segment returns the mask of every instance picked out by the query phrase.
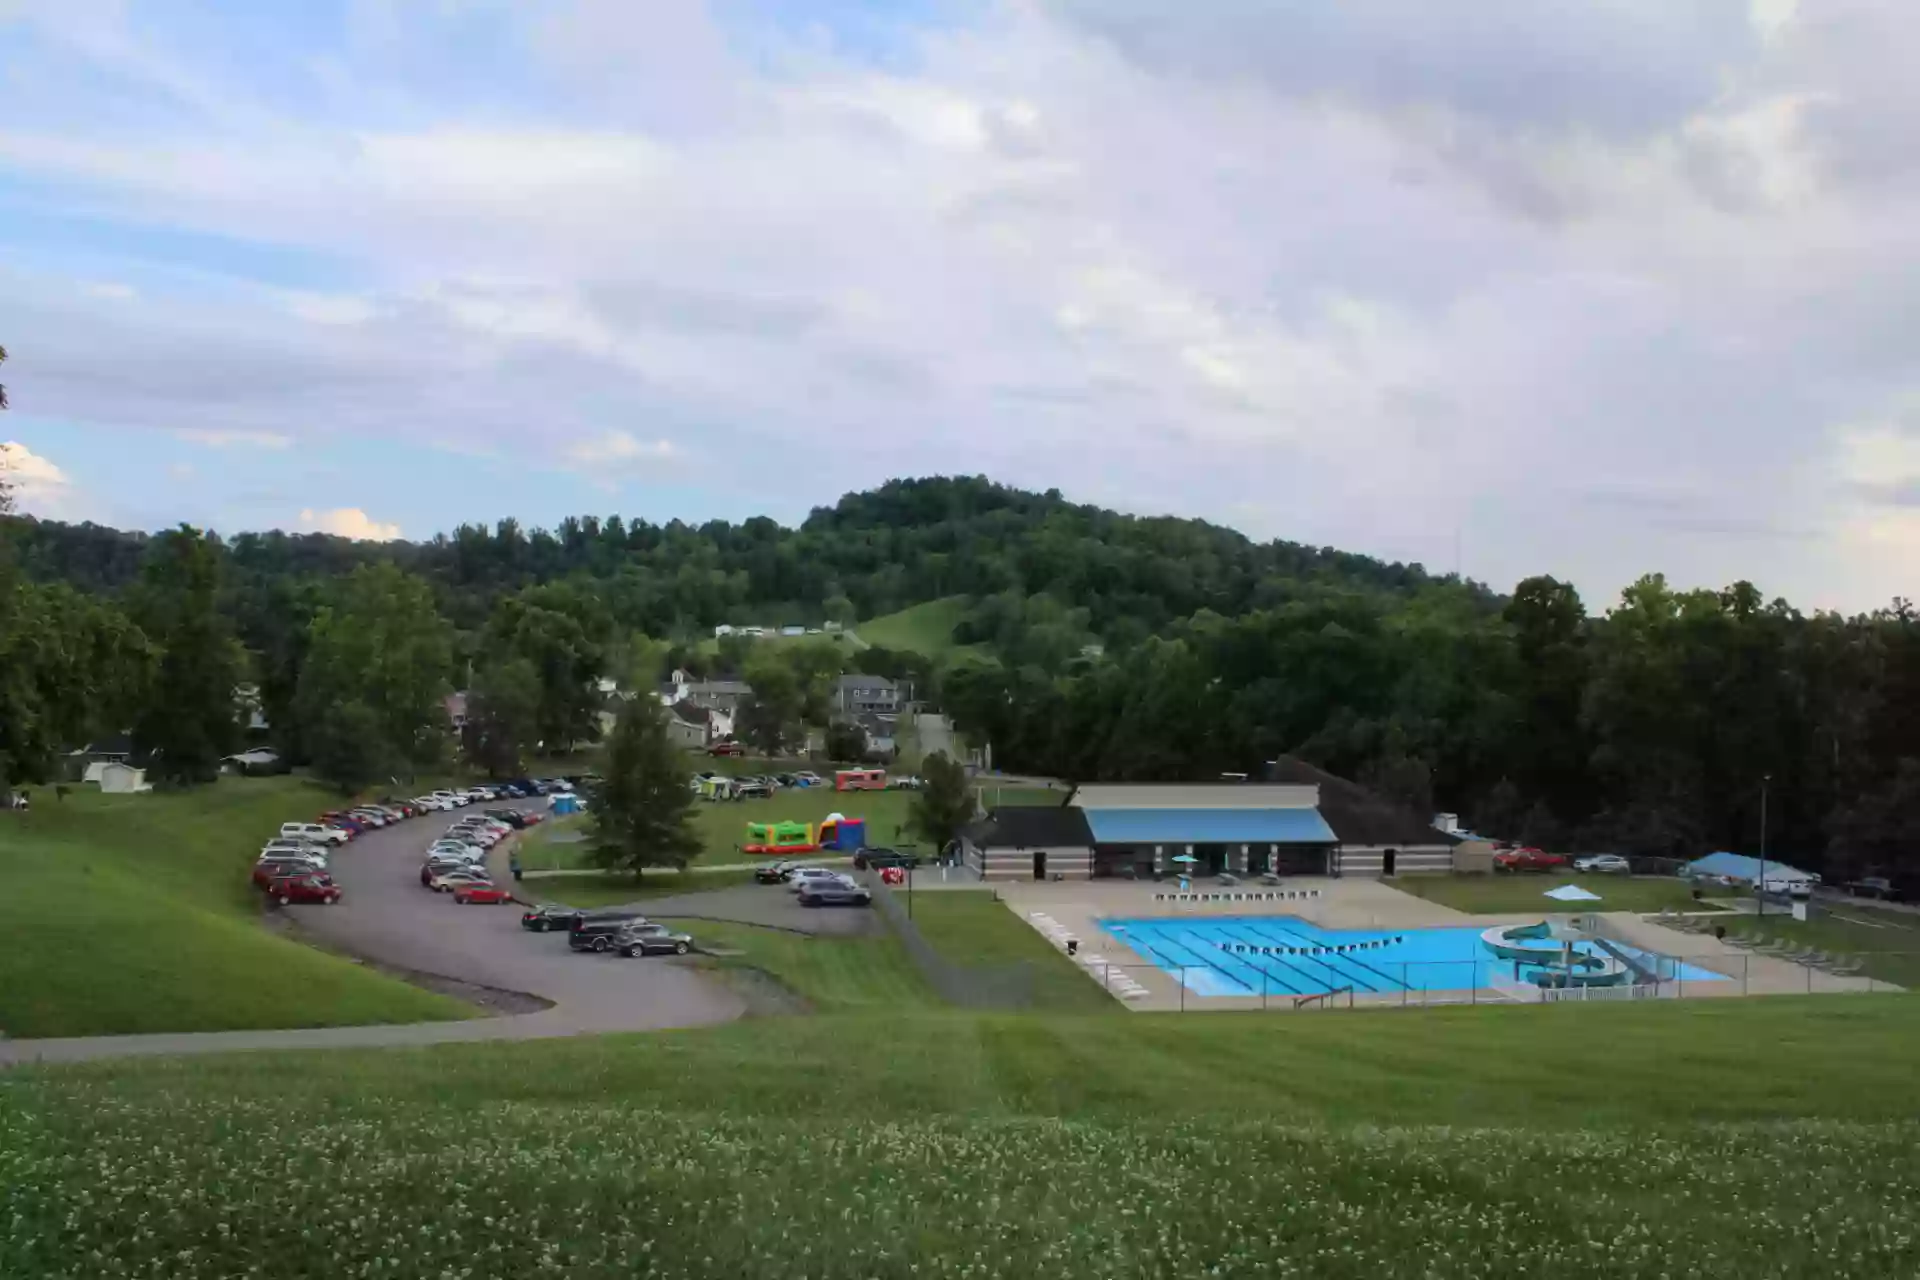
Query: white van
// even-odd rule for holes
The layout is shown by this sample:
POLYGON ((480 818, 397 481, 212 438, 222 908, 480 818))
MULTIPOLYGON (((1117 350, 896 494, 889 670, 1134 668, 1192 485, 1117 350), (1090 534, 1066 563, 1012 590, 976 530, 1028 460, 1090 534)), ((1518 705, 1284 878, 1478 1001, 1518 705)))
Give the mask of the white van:
POLYGON ((329 827, 314 823, 283 823, 279 830, 279 838, 305 841, 336 846, 346 843, 352 834, 342 829, 329 827))

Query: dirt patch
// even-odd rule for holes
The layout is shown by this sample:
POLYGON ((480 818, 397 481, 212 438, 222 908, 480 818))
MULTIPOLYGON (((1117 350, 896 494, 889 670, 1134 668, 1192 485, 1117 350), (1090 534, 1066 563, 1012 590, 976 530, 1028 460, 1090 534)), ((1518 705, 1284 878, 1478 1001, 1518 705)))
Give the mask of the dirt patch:
POLYGON ((483 1016, 494 1017, 536 1013, 554 1007, 554 1002, 532 994, 492 987, 446 976, 378 962, 325 944, 300 927, 291 914, 269 905, 262 912, 262 927, 308 946, 408 983, 419 988, 458 999, 475 1007, 483 1016))
POLYGON ((703 970, 722 981, 747 1004, 747 1017, 792 1016, 809 1014, 814 1010, 808 1001, 769 972, 749 965, 703 957, 681 962, 703 970))

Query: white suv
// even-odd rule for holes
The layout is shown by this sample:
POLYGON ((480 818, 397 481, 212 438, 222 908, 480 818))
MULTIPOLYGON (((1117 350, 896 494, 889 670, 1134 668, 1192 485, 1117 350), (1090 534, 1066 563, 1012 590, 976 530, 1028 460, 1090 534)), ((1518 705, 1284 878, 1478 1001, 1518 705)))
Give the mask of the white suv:
POLYGON ((442 789, 431 793, 434 798, 442 801, 450 807, 461 807, 470 803, 470 798, 461 793, 442 789))
POLYGON ((325 826, 315 823, 283 823, 279 830, 280 839, 303 840, 310 842, 337 846, 344 844, 350 839, 351 833, 343 829, 325 826))

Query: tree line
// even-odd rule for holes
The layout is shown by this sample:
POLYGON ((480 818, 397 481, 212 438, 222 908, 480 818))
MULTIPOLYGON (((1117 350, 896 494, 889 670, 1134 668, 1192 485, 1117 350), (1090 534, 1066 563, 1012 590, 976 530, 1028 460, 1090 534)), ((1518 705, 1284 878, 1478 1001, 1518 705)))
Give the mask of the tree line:
POLYGON ((1288 542, 1259 543, 1200 521, 1128 517, 971 478, 896 481, 816 511, 796 530, 762 518, 698 525, 584 517, 529 532, 510 519, 418 543, 360 544, 322 535, 242 534, 228 539, 185 528, 151 536, 14 517, 0 594, 0 763, 15 780, 44 772, 49 752, 96 727, 134 724, 165 778, 203 775, 222 728, 188 709, 229 681, 252 681, 282 751, 343 781, 420 765, 451 746, 434 713, 448 689, 468 690, 467 726, 456 749, 496 773, 544 744, 591 740, 606 702, 599 680, 642 691, 675 668, 748 680, 757 695, 738 715, 739 736, 768 751, 792 744, 801 726, 824 724, 834 676, 850 667, 907 680, 1001 766, 1079 779, 1210 778, 1294 753, 1423 809, 1452 809, 1489 834, 1559 845, 1678 856, 1760 846, 1762 796, 1770 850, 1831 872, 1912 874, 1920 843, 1920 624, 1906 601, 1857 617, 1802 612, 1742 581, 1720 591, 1678 591, 1653 574, 1595 613, 1567 583, 1532 577, 1505 596, 1456 577, 1288 542), (964 601, 955 643, 984 647, 989 657, 860 650, 821 641, 711 640, 716 624, 848 621, 951 596, 964 601))

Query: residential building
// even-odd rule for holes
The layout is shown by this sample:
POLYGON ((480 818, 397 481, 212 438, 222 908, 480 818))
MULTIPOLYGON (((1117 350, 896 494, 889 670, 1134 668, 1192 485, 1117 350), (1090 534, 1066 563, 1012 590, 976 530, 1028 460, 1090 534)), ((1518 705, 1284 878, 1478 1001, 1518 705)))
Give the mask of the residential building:
POLYGON ((468 711, 468 693, 464 691, 457 691, 446 696, 443 703, 452 729, 456 732, 463 730, 466 723, 468 711))
POLYGON ((691 750, 703 750, 714 737, 710 711, 684 699, 671 705, 666 721, 669 740, 678 746, 691 750))
POLYGON ((677 705, 682 702, 691 702, 706 709, 723 711, 731 715, 752 695, 752 687, 745 682, 728 680, 688 681, 674 685, 671 697, 663 691, 663 698, 670 705, 677 705))
POLYGON ((897 753, 896 730, 897 717, 872 714, 860 714, 852 717, 853 721, 859 725, 866 734, 868 757, 891 760, 897 753))
POLYGON ((865 715, 896 715, 900 707, 901 693, 899 686, 893 681, 885 677, 851 672, 836 679, 834 694, 834 709, 837 714, 850 717, 865 715))

